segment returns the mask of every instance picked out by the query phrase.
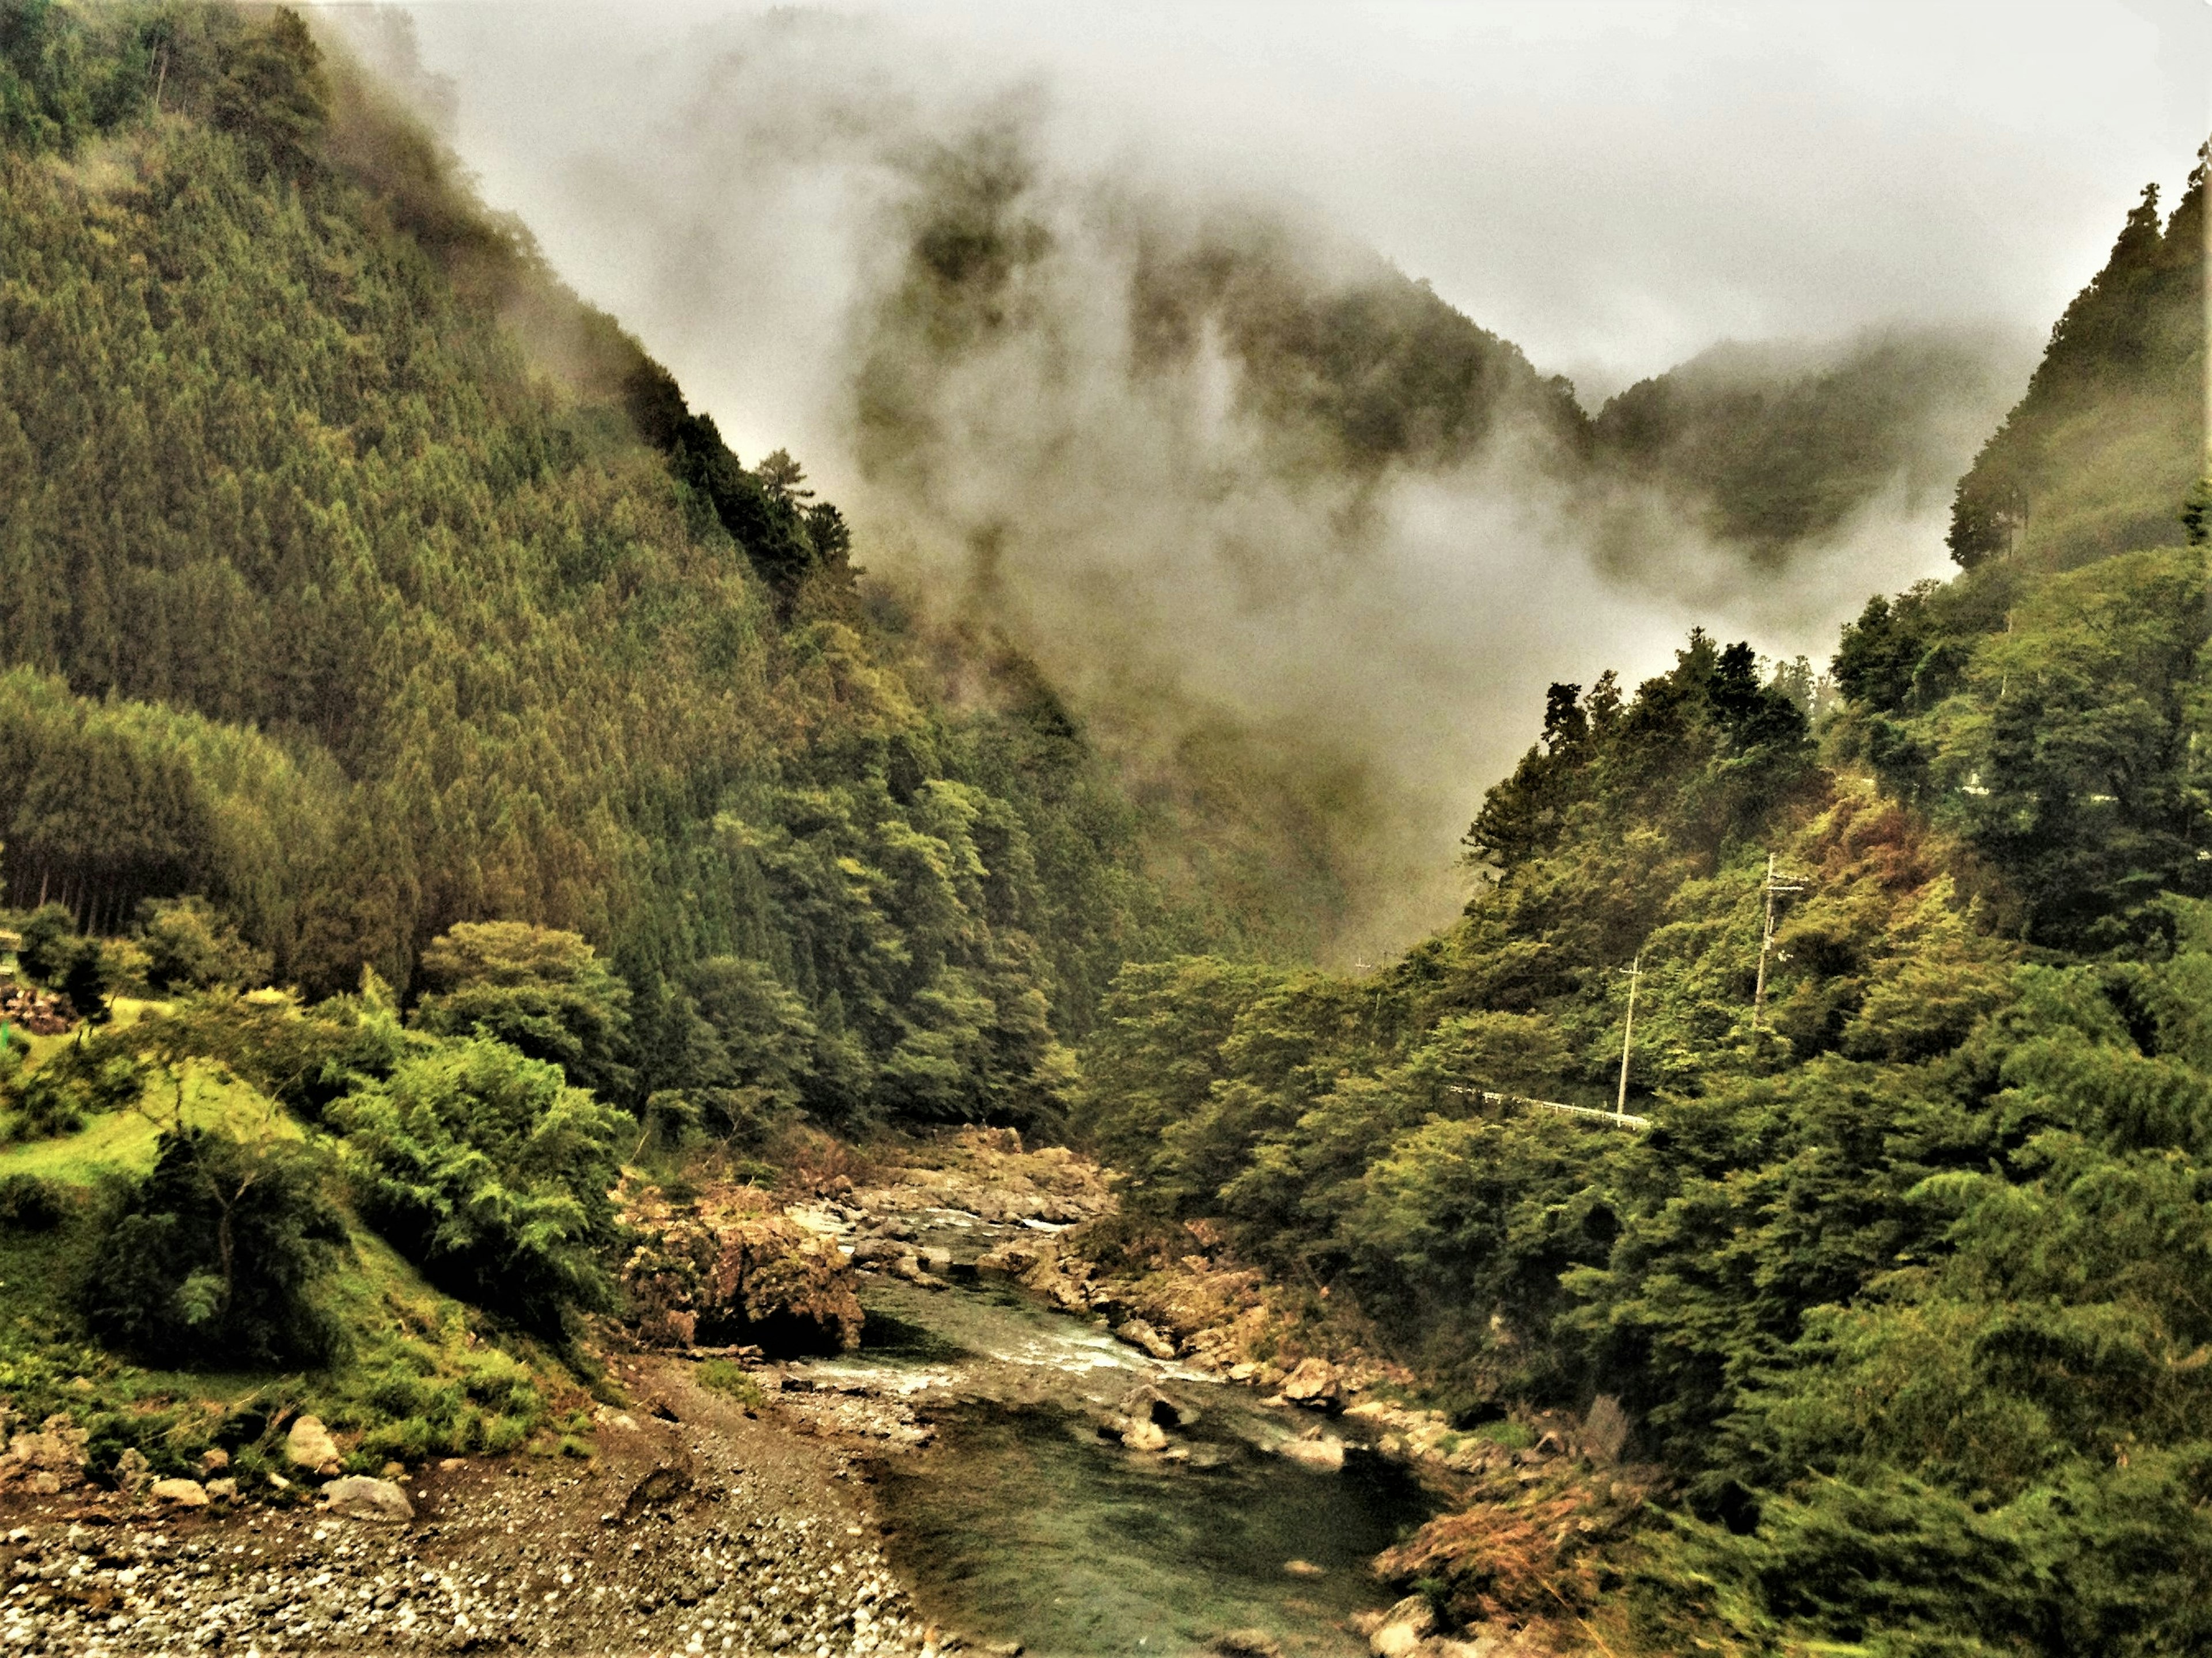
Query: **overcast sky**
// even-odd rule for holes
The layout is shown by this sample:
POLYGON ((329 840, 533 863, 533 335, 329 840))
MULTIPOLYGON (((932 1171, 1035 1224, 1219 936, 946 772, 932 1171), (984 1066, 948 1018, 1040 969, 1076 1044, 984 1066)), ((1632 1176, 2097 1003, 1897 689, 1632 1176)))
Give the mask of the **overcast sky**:
MULTIPOLYGON (((1241 187, 1298 197, 1596 398, 1723 337, 1834 333, 1895 317, 1992 319, 2042 330, 2096 265, 2136 190, 2156 179, 2172 200, 2212 121, 2212 6, 2200 0, 1926 0, 1898 4, 1579 0, 902 0, 836 10, 893 20, 918 49, 917 72, 1034 74, 1067 121, 1099 145, 1241 187)), ((493 197, 527 216, 564 271, 594 296, 619 304, 635 284, 574 199, 579 159, 645 139, 668 115, 653 97, 726 21, 770 8, 690 1, 595 6, 432 3, 416 6, 426 60, 458 83, 459 146, 493 197)))

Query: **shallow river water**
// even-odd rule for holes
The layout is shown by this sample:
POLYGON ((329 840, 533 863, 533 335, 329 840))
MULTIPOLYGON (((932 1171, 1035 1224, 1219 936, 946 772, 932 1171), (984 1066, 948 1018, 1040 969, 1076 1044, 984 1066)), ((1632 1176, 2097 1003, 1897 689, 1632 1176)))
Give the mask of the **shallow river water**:
POLYGON ((1346 1620, 1390 1598, 1366 1570, 1368 1559, 1434 1512, 1434 1501, 1404 1468, 1358 1448, 1340 1422, 1327 1426, 1349 1447, 1340 1472, 1308 1468, 1273 1448, 1321 1422, 1314 1412, 1261 1404, 1253 1391, 1149 1358, 1082 1320, 1050 1310, 1012 1290, 965 1286, 935 1292, 885 1281, 865 1296, 870 1322, 859 1355, 812 1368, 825 1382, 854 1373, 921 1399, 939 1434, 924 1450, 884 1458, 878 1487, 893 1554, 926 1610, 975 1641, 1021 1643, 1038 1658, 1134 1653, 1156 1657, 1205 1651, 1231 1631, 1264 1631, 1286 1654, 1349 1658, 1367 1649, 1346 1620), (1150 1383, 1182 1409, 1166 1454, 1131 1452, 1101 1425, 1134 1388, 1150 1383))

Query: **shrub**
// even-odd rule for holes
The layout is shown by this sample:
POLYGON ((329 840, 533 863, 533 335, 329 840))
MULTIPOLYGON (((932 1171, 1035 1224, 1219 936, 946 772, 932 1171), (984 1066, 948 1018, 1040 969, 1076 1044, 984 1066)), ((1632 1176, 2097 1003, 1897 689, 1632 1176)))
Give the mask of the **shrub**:
POLYGON ((79 1298, 95 1335, 149 1363, 184 1367, 316 1363, 328 1357, 337 1335, 332 1323, 309 1299, 313 1284, 345 1236, 343 1220, 323 1195, 320 1163, 308 1149, 290 1144, 250 1144, 214 1131, 188 1127, 162 1135, 154 1170, 123 1190, 109 1218, 79 1298))
POLYGON ((629 1098, 635 1077, 629 1064, 631 991, 580 935, 516 921, 459 924, 429 944, 420 959, 421 977, 433 988, 416 1009, 415 1022, 422 1029, 448 1036, 485 1035, 506 1043, 529 1057, 557 1064, 571 1084, 611 1099, 629 1098))
POLYGON ((605 1257, 616 1236, 609 1192, 618 1173, 617 1148, 631 1120, 565 1083, 557 1066, 526 1058, 501 1042, 477 1037, 402 1060, 385 1080, 369 1083, 331 1108, 332 1120, 343 1130, 345 1162, 364 1217, 434 1281, 461 1297, 500 1310, 548 1333, 558 1333, 568 1307, 604 1305, 610 1288, 605 1257))
POLYGON ((0 1077, 0 1103, 8 1107, 8 1115, 0 1126, 0 1139, 15 1141, 61 1137, 81 1130, 87 1116, 123 1109, 136 1103, 143 1095, 148 1067, 136 1058, 73 1045, 38 1072, 22 1078, 0 1077))
POLYGON ((271 968, 270 956, 246 944, 230 921, 218 914, 204 897, 149 900, 140 907, 138 944, 145 957, 144 977, 149 988, 160 994, 193 989, 252 987, 266 982, 271 968))
POLYGON ((58 1187, 33 1175, 18 1174, 0 1177, 0 1230, 19 1234, 47 1231, 58 1225, 67 1211, 66 1199, 58 1187))
POLYGON ((68 960, 68 948, 78 940, 74 918, 64 905, 47 904, 33 914, 20 930, 16 963, 23 975, 35 983, 50 987, 58 985, 68 960))

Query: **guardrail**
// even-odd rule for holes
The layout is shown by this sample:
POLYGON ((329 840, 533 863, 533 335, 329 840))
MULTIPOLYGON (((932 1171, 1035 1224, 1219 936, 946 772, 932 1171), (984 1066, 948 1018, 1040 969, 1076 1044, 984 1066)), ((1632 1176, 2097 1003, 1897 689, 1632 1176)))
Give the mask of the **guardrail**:
POLYGON ((1589 1121, 1600 1125, 1634 1132, 1647 1131, 1651 1126, 1650 1119, 1638 1115, 1474 1089, 1446 1084, 1447 1090, 1480 1100, 1485 1105, 1533 1107, 1589 1121))

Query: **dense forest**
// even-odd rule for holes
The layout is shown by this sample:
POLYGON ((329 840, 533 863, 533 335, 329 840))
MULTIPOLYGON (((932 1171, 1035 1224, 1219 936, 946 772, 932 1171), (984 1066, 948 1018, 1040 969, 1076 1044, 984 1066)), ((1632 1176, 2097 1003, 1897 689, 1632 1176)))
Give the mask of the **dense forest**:
MULTIPOLYGON (((1838 641, 1831 695, 1700 632, 1648 682, 1553 685, 1534 747, 1486 797, 1464 847, 1479 890, 1455 924, 1361 978, 1285 959, 1244 851, 1161 875, 1162 818, 1106 766, 1039 671, 1000 641, 929 630, 855 571, 851 533, 785 452, 744 465, 639 343, 559 287, 521 232, 472 201, 433 142, 283 9, 0 0, 0 867, 19 1020, 82 1017, 66 1042, 0 1034, 0 1137, 58 1159, 0 1180, 0 1265, 35 1304, 0 1336, 0 1382, 22 1417, 74 1412, 106 1470, 128 1448, 175 1468, 213 1432, 148 1374, 245 1364, 324 1377, 231 1406, 245 1443, 302 1397, 366 1431, 360 1458, 511 1448, 546 1424, 548 1366, 589 1376, 577 1317, 613 1304, 624 1163, 705 1142, 750 1159, 797 1121, 839 1130, 977 1121, 1066 1131, 1125 1172, 1128 1249, 1200 1234, 1310 1294, 1312 1327, 1387 1351, 1466 1419, 1616 1398, 1672 1493, 1615 1552, 1613 1585, 1644 1649, 1973 1655, 2185 1652, 2212 1645, 2212 686, 2203 410, 2204 167, 2168 218, 2148 196, 1956 495, 1954 580, 1873 600, 1838 641), (64 1148, 132 1112, 149 1124, 143 1168, 85 1179, 64 1148), (1640 1128, 1541 1110, 1626 1101, 1640 1128)), ((1879 339, 1811 367, 1720 355, 1586 413, 1514 349, 1395 275, 1316 303, 1253 244, 1141 273, 1158 350, 1223 321, 1256 387, 1353 471, 1462 458, 1504 421, 1540 425, 1569 468, 1612 468, 1677 492, 1714 534, 1767 563, 1838 525, 1922 452, 1912 434, 1979 361, 1937 340, 1879 339)), ((957 347, 1024 257, 1007 179, 966 174, 899 304, 957 347)), ((897 361, 869 367, 883 467, 932 464, 897 361)), ((1430 1588, 1447 1606, 1498 1608, 1478 1559, 1430 1588)))
POLYGON ((685 1081, 710 985, 741 969, 794 999, 790 1062, 820 1112, 1003 1116, 1050 1087, 1054 1046, 1081 1033, 1106 976, 1168 922, 1140 872, 1139 823, 1036 673, 987 640, 963 653, 956 702, 936 647, 855 593, 842 519, 781 452, 747 469, 633 341, 557 288, 522 235, 457 192, 431 143, 290 19, 209 7, 14 7, 5 42, 6 214, 0 220, 0 720, 1 878, 19 907, 59 902, 85 930, 121 932, 147 897, 203 894, 310 998, 355 988, 366 966, 407 997, 424 947, 457 922, 520 920, 589 937, 631 990, 628 1104, 685 1081))
MULTIPOLYGON (((2203 1276, 2212 1242, 2212 1054, 2202 1035, 2212 951, 2212 830, 2201 756, 2209 731, 2203 434, 2181 393, 2203 367, 2203 166, 2170 221, 2131 216, 2108 268, 2068 313, 2027 397, 1960 489, 1960 522, 1972 524, 1992 467, 2028 440, 2051 493, 2110 513, 2029 515, 2016 544, 1961 546, 1961 576, 1873 603, 1844 634, 1832 669, 1838 699, 1815 725, 1803 685, 1700 635, 1644 684, 1554 685, 1537 746, 1487 796, 1466 844, 1485 881, 1462 921, 1366 980, 1200 957, 1126 969, 1085 1059, 1079 1127, 1133 1175, 1133 1203, 1159 1224, 1209 1224, 1285 1281, 1315 1285, 1314 1316, 1402 1355, 1468 1413, 1616 1397, 1685 1497, 1622 1560, 1634 1625, 1650 1649, 2011 1653, 2184 1652, 2212 1641, 2212 1457, 2203 1276), (1640 1133, 1513 1102, 1537 1099, 1610 1109, 1622 1071, 1640 1133), (2120 465, 2113 444, 2156 438, 2140 465, 2120 465)), ((1500 1611, 1501 1585, 1478 1547, 1439 1588, 1470 1613, 1500 1611)))

